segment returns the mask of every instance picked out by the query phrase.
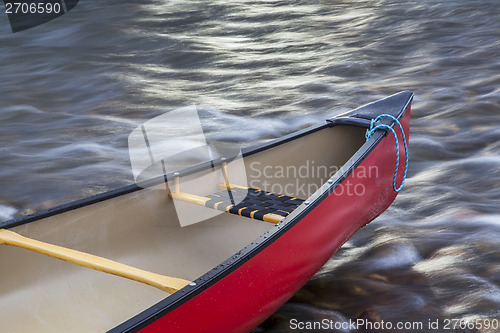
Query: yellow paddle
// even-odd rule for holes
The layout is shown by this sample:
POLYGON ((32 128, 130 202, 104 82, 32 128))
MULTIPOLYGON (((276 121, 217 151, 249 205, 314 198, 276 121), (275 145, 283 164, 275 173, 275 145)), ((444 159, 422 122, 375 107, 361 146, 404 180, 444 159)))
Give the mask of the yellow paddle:
POLYGON ((185 286, 191 283, 191 281, 162 275, 154 273, 130 266, 97 256, 90 254, 31 239, 20 235, 12 231, 4 229, 0 229, 0 244, 15 246, 46 255, 88 268, 126 278, 153 286, 169 293, 174 293, 185 286))

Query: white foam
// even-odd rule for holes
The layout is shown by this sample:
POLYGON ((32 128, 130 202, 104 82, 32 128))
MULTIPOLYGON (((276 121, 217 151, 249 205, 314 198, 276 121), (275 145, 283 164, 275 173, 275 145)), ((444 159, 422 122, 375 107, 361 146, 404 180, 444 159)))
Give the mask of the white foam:
POLYGON ((0 204, 0 221, 4 221, 12 219, 17 212, 18 210, 13 207, 0 204))

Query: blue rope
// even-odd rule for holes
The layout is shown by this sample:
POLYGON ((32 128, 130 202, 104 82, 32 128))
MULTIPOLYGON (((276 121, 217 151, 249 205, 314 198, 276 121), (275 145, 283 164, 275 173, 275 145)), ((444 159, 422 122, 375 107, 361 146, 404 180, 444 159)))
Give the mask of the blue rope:
POLYGON ((374 134, 376 130, 383 128, 390 130, 394 136, 396 144, 396 165, 394 174, 393 179, 393 188, 395 192, 399 192, 402 188, 405 182, 407 174, 408 164, 408 153, 407 144, 403 127, 402 126, 398 119, 391 115, 387 114, 383 114, 371 120, 370 128, 366 133, 366 139, 368 139, 374 134), (390 126, 384 124, 380 124, 375 126, 375 123, 380 120, 381 117, 386 117, 392 119, 399 127, 401 131, 404 144, 406 160, 405 168, 402 182, 400 186, 396 189, 396 177, 398 172, 399 162, 399 143, 397 135, 394 129, 390 126))

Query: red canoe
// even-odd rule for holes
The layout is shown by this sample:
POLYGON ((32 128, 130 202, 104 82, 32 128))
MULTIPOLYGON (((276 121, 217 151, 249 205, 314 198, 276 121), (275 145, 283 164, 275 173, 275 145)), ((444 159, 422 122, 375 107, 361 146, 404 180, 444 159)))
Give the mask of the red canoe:
POLYGON ((273 313, 304 285, 357 230, 381 214, 394 200, 406 174, 407 160, 406 140, 409 136, 411 92, 401 92, 263 145, 243 151, 240 163, 246 171, 244 177, 234 177, 236 156, 219 156, 209 161, 145 183, 126 187, 0 224, 0 263, 9 270, 2 270, 0 299, 2 331, 16 332, 249 332, 273 313), (188 223, 180 221, 189 215, 209 214, 207 218, 188 223), (199 180, 211 174, 218 174, 207 181, 199 180), (51 257, 78 264, 73 265, 51 257))

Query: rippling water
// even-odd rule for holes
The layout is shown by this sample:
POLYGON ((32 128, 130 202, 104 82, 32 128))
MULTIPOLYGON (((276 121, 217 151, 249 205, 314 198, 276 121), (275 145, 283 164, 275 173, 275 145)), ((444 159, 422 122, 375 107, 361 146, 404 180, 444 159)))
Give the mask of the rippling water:
MULTIPOLYGON (((249 145, 283 135, 325 118, 404 89, 415 91, 410 146, 410 167, 406 186, 388 211, 355 235, 298 294, 255 331, 260 332, 290 332, 290 317, 305 321, 331 319, 340 322, 359 319, 410 322, 451 319, 500 319, 500 6, 497 0, 476 0, 274 1, 188 1, 142 1, 135 3, 104 1, 82 1, 69 14, 36 28, 12 35, 5 16, 0 17, 0 125, 0 219, 5 220, 14 216, 132 183, 126 136, 139 124, 166 111, 188 105, 201 105, 215 135, 249 145)), ((363 332, 363 326, 338 332, 363 332)), ((500 330, 478 329, 480 333, 500 330)))

